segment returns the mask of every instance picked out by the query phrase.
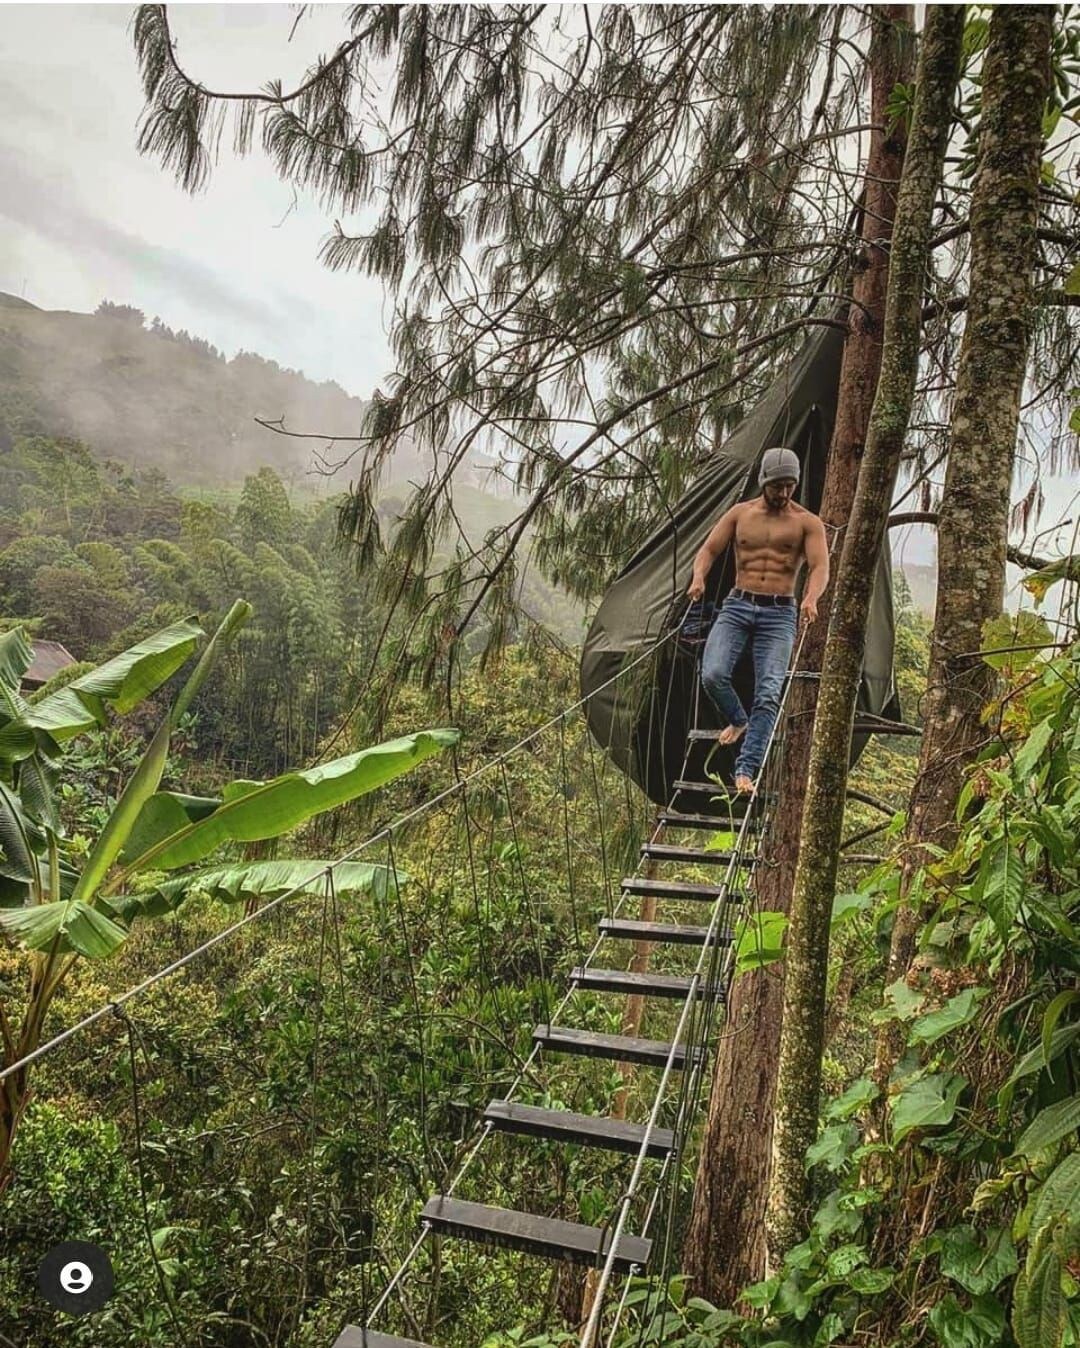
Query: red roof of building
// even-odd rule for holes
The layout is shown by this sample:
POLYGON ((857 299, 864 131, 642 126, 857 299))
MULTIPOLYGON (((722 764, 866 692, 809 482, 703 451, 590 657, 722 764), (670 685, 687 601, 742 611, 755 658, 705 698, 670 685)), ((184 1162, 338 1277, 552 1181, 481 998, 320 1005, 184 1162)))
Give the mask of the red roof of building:
POLYGON ((62 669, 75 663, 75 657, 59 642, 35 639, 32 643, 33 659, 23 678, 23 683, 39 686, 46 682, 62 669))

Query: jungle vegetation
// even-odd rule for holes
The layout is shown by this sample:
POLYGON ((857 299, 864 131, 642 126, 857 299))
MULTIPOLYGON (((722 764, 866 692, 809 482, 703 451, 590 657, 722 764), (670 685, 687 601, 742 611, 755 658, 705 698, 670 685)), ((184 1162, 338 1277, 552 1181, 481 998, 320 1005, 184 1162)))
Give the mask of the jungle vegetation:
MULTIPOLYGON (((456 1173, 485 1102, 510 1087, 648 825, 651 809, 593 746, 576 712, 576 656, 521 600, 530 567, 590 606, 811 328, 839 324, 848 342, 822 512, 834 535, 834 580, 802 666, 774 848, 736 941, 736 974, 693 1154, 680 1157, 665 1270, 631 1284, 614 1342, 684 1348, 936 1345, 940 1348, 1062 1348, 1080 1341, 1080 829, 1080 550, 1043 480, 1078 468, 1080 28, 1072 6, 913 6, 359 6, 342 12, 342 42, 294 87, 210 89, 183 63, 182 12, 142 5, 132 31, 146 99, 138 147, 196 192, 224 155, 263 152, 280 178, 326 203, 326 263, 379 276, 393 301, 393 370, 352 435, 344 498, 301 508, 266 467, 248 476, 236 506, 180 500, 161 476, 103 468, 83 447, 38 434, 4 447, 3 470, 21 497, 6 513, 0 579, 13 619, 45 618, 91 658, 72 678, 98 700, 60 745, 33 716, 66 689, 17 694, 23 621, 5 635, 4 795, 36 860, 3 861, 5 883, 31 889, 4 911, 0 977, 7 1057, 42 978, 38 908, 71 899, 149 773, 185 818, 262 788, 431 725, 459 737, 380 792, 248 837, 216 834, 231 880, 198 875, 179 890, 152 868, 121 904, 89 907, 97 936, 49 999, 51 1029, 71 1023, 246 914, 251 922, 33 1066, 0 1199, 0 1333, 34 1348, 56 1342, 56 1319, 24 1292, 39 1248, 73 1229, 110 1240, 124 1289, 94 1323, 64 1322, 71 1344, 323 1345, 372 1306, 412 1243, 418 1206, 456 1173), (847 756, 873 560, 897 515, 936 524, 939 564, 933 625, 899 595, 896 671, 914 738, 878 741, 849 774, 847 756), (513 512, 478 539, 462 524, 460 469, 479 448, 514 482, 513 512), (196 688, 162 665, 132 703, 94 662, 149 642, 201 656, 196 688), (293 903, 235 874, 277 860, 278 845, 328 873, 293 903), (395 451, 418 445, 426 471, 389 511, 380 505, 395 451), (325 862, 368 840, 380 878, 348 892, 325 862), (850 864, 851 839, 871 838, 880 860, 850 864), (1027 576, 1007 608, 1008 562, 1027 576)), ((573 1345, 593 1295, 589 1278, 447 1240, 433 1245, 394 1301, 395 1331, 451 1348, 573 1345)), ((608 1157, 549 1147, 541 1160, 496 1135, 465 1196, 603 1225, 618 1195, 608 1157)), ((649 1080, 596 1060, 524 1078, 533 1102, 598 1114, 649 1110, 649 1080)), ((583 1000, 588 1027, 617 1032, 625 1022, 599 995, 583 1000)), ((671 1032, 662 1009, 641 1033, 671 1032)), ((329 430, 281 423, 282 437, 329 430)))

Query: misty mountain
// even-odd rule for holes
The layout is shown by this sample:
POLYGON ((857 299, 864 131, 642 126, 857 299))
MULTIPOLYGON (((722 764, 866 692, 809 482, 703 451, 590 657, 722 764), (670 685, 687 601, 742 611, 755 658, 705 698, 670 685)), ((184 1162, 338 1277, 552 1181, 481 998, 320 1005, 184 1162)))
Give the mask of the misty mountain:
MULTIPOLYGON (((315 467, 318 454, 341 459, 349 446, 328 447, 323 439, 294 439, 261 427, 254 419, 282 420, 287 429, 325 437, 357 435, 366 405, 332 381, 318 382, 250 351, 227 357, 202 338, 173 330, 130 306, 103 302, 95 314, 43 310, 17 297, 0 293, 0 446, 19 436, 36 434, 81 439, 100 457, 115 459, 128 466, 158 467, 180 486, 230 486, 265 464, 274 467, 287 482, 297 486, 315 467)), ((426 471, 423 455, 407 447, 397 452, 390 476, 392 481, 412 480, 426 471)), ((461 480, 495 493, 488 462, 478 453, 461 480)), ((345 485, 348 470, 331 484, 334 491, 345 485)))
MULTIPOLYGON (((104 302, 95 314, 45 310, 0 291, 0 454, 22 436, 67 437, 84 442, 97 458, 116 460, 127 468, 158 469, 185 494, 210 492, 213 497, 234 504, 244 478, 265 465, 274 468, 291 490, 333 495, 347 487, 348 469, 329 479, 313 471, 318 453, 342 458, 349 447, 279 435, 254 420, 283 418, 287 428, 328 437, 356 435, 361 426, 366 404, 331 381, 318 382, 254 353, 241 352, 229 359, 204 339, 171 329, 129 306, 104 302)), ((456 516, 473 542, 515 517, 520 507, 506 481, 491 474, 494 461, 477 451, 455 477, 456 516)), ((581 639, 584 609, 526 565, 522 592, 526 611, 570 642, 581 639)), ((430 460, 409 445, 396 451, 384 481, 381 513, 388 519, 405 499, 407 484, 426 477, 430 460)))

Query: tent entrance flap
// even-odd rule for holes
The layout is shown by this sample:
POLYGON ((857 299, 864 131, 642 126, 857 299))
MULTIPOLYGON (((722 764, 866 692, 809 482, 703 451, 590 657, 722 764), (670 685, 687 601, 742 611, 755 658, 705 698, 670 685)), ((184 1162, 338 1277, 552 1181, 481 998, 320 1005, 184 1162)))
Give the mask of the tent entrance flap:
MULTIPOLYGON (((730 779, 735 751, 695 743, 683 773, 689 728, 722 728, 719 716, 698 682, 697 665, 704 629, 688 642, 684 634, 664 640, 684 617, 693 558, 717 518, 732 505, 757 494, 757 468, 764 449, 781 444, 796 451, 803 469, 797 499, 810 510, 820 509, 826 458, 835 419, 844 332, 835 326, 817 328, 755 406, 723 444, 699 478, 617 576, 603 598, 585 640, 579 674, 591 733, 612 760, 658 804, 668 804, 679 776, 699 781, 710 752, 709 769, 730 779), (657 651, 626 677, 601 687, 652 647, 657 651)), ((858 705, 860 710, 901 720, 893 673, 894 622, 890 557, 887 538, 877 564, 858 705)), ((734 568, 730 551, 716 562, 707 582, 704 603, 718 606, 732 585, 734 568)), ((752 665, 747 654, 735 669, 734 684, 746 706, 752 701, 752 665)), ((858 736, 852 751, 857 758, 866 737, 858 736)))

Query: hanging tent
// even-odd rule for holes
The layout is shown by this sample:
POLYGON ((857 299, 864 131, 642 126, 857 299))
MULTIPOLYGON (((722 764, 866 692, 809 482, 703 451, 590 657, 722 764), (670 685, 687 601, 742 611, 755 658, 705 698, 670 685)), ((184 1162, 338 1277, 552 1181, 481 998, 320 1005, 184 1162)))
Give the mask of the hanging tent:
MULTIPOLYGON (((758 494, 757 472, 763 450, 781 444, 796 451, 803 468, 797 499, 814 512, 820 508, 826 457, 835 417, 844 333, 836 326, 821 326, 812 335, 758 403, 717 452, 704 472, 620 573, 603 598, 584 643, 580 677, 591 734, 616 763, 658 804, 668 804, 680 776, 703 781, 707 755, 709 772, 731 780, 735 752, 703 742, 695 743, 686 764, 687 732, 694 726, 721 729, 722 722, 697 680, 702 636, 686 641, 683 635, 656 644, 684 619, 694 556, 717 518, 733 504, 758 494), (656 646, 656 653, 627 676, 609 683, 624 667, 656 646)), ((859 711, 900 720, 893 670, 894 625, 889 547, 887 537, 877 563, 858 702, 859 711)), ((734 561, 731 548, 715 564, 707 582, 704 605, 719 605, 734 581, 734 561)), ((752 669, 748 652, 736 668, 734 683, 747 708, 752 701, 752 669)), ((866 735, 857 735, 852 750, 856 758, 866 743, 866 735)))

